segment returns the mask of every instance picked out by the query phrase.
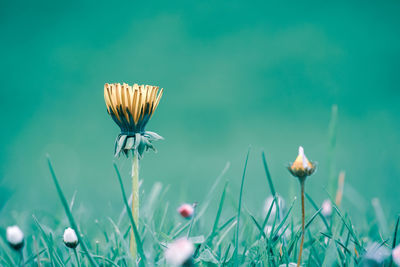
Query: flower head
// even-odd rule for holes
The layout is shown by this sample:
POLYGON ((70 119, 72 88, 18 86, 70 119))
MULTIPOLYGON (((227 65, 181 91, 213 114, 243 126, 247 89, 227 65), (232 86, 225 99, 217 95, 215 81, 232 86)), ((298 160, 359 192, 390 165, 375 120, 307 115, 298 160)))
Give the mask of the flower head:
POLYGON ((178 211, 181 216, 187 219, 189 219, 193 216, 194 212, 194 208, 193 205, 185 203, 180 206, 177 211, 178 211))
POLYGON ((191 261, 193 253, 194 253, 194 246, 192 242, 185 238, 181 238, 176 240, 169 244, 167 249, 165 252, 165 256, 167 263, 168 264, 174 266, 181 266, 191 261))
POLYGON ((326 217, 330 217, 332 214, 332 204, 330 200, 328 199, 327 199, 323 201, 321 208, 322 208, 321 213, 322 215, 326 217))
POLYGON ((316 164, 308 160, 304 153, 304 150, 302 146, 300 146, 299 149, 298 155, 296 159, 288 168, 291 174, 296 177, 303 179, 312 174, 313 174, 316 168, 316 164))
POLYGON ((398 266, 400 266, 400 245, 397 246, 397 247, 393 249, 392 254, 393 262, 398 266))
POLYGON ((6 237, 7 241, 11 247, 15 250, 19 250, 23 247, 24 243, 24 235, 20 228, 16 225, 14 226, 7 227, 6 232, 6 237))
POLYGON ((64 244, 68 247, 73 249, 76 248, 79 242, 77 236, 75 232, 72 228, 68 227, 69 228, 66 228, 64 232, 63 237, 64 244))
POLYGON ((145 127, 149 120, 152 116, 158 105, 162 95, 163 90, 156 86, 134 84, 133 87, 125 83, 121 85, 120 83, 110 84, 106 83, 104 87, 104 96, 108 112, 116 124, 120 127, 121 131, 115 142, 115 156, 119 155, 122 151, 126 156, 130 150, 138 150, 140 157, 144 151, 150 148, 154 150, 154 146, 152 145, 152 141, 162 139, 162 137, 153 132, 145 131, 145 127))

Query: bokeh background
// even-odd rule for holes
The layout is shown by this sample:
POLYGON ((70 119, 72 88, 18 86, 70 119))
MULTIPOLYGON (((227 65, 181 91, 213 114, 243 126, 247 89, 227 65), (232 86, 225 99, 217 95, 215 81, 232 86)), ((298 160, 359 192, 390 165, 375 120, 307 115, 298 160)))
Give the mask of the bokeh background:
MULTIPOLYGON (((83 205, 88 218, 114 216, 120 212, 122 205, 121 195, 112 165, 114 141, 119 129, 107 115, 103 97, 103 85, 107 82, 122 82, 158 85, 165 90, 161 103, 147 128, 164 136, 165 140, 157 143, 158 153, 147 153, 141 165, 142 191, 146 194, 157 180, 170 187, 168 197, 173 208, 182 201, 201 201, 228 161, 231 165, 225 176, 229 180, 232 196, 237 193, 247 149, 251 148, 244 198, 245 207, 254 211, 261 208, 269 192, 261 160, 261 150, 265 150, 272 175, 278 191, 287 198, 293 198, 297 191, 297 181, 286 171, 286 165, 296 157, 298 145, 303 145, 309 158, 319 162, 319 171, 308 180, 307 192, 320 202, 325 198, 330 175, 337 176, 342 169, 346 172, 345 201, 348 210, 361 213, 370 208, 372 197, 378 197, 388 218, 393 219, 399 211, 400 163, 400 89, 400 1, 338 1, 286 2, 282 4, 272 1, 66 1, 1 1, 0 5, 0 78, 1 86, 0 109, 0 221, 13 223, 20 216, 37 212, 64 214, 46 165, 46 153, 50 155, 58 176, 68 198, 76 191, 76 201, 83 205), (329 129, 332 105, 337 105, 336 143, 332 151, 329 129)), ((129 186, 129 161, 119 158, 118 163, 129 186)))

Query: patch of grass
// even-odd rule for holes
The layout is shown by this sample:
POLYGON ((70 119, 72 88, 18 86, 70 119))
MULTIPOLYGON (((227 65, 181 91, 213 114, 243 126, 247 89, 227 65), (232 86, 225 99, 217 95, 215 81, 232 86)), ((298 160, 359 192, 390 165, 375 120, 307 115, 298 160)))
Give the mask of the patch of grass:
MULTIPOLYGON (((150 193, 143 196, 142 214, 139 229, 134 222, 120 173, 115 164, 116 183, 120 188, 124 207, 119 218, 109 218, 104 224, 84 225, 77 221, 72 212, 72 203, 69 204, 62 190, 50 160, 48 162, 50 173, 64 210, 69 225, 59 223, 53 228, 45 224, 48 215, 32 215, 32 236, 26 237, 24 252, 26 266, 75 266, 76 262, 72 251, 63 245, 62 234, 65 227, 70 226, 79 234, 78 256, 82 266, 166 266, 164 252, 170 242, 181 237, 188 237, 195 247, 193 263, 199 266, 278 266, 296 262, 301 232, 300 218, 296 217, 293 212, 297 207, 294 199, 288 209, 282 208, 281 212, 271 212, 278 201, 278 192, 274 186, 264 152, 262 158, 266 174, 266 183, 269 187, 274 198, 273 203, 263 215, 253 214, 246 208, 245 180, 248 162, 248 151, 240 183, 240 192, 238 196, 232 195, 231 184, 226 180, 225 184, 220 184, 229 166, 229 163, 217 178, 203 200, 198 203, 195 214, 191 220, 187 221, 179 217, 171 207, 177 206, 181 203, 169 203, 165 195, 169 188, 156 183, 150 193), (130 233, 132 228, 136 237, 139 259, 135 262, 129 251, 130 233), (85 228, 96 226, 101 234, 94 236, 84 235, 85 228), (216 213, 211 212, 212 199, 216 201, 216 213)), ((356 266, 363 262, 364 258, 368 253, 369 246, 373 241, 389 251, 396 246, 398 237, 399 217, 393 225, 390 238, 375 240, 368 233, 376 224, 369 222, 371 229, 362 229, 356 231, 357 227, 353 224, 348 212, 341 210, 332 200, 333 214, 326 218, 321 212, 321 205, 314 201, 311 194, 307 194, 307 198, 314 210, 308 214, 305 229, 304 257, 301 263, 305 266, 356 266)), ((0 266, 16 266, 19 262, 19 255, 8 246, 4 227, 0 232, 0 266)), ((384 211, 379 211, 378 225, 382 225, 384 211)), ((388 265, 393 264, 389 256, 382 263, 388 265)), ((391 222, 387 221, 388 229, 391 222)))

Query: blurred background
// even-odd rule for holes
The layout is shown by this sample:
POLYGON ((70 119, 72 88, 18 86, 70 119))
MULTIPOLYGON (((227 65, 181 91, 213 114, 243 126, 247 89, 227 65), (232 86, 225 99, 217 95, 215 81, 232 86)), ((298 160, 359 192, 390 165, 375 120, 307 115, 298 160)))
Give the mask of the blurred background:
MULTIPOLYGON (((157 85, 164 88, 164 96, 147 129, 158 133, 166 139, 157 143, 158 153, 147 153, 141 163, 142 190, 145 195, 156 181, 171 187, 167 193, 173 209, 182 201, 188 202, 201 201, 228 161, 231 165, 224 178, 229 180, 234 202, 238 190, 247 150, 251 144, 251 150, 244 192, 245 207, 255 212, 262 208, 264 199, 270 194, 261 159, 261 150, 265 151, 277 192, 291 200, 298 192, 298 183, 286 170, 287 164, 295 159, 299 145, 304 146, 308 158, 318 162, 318 172, 307 181, 307 192, 319 202, 327 197, 329 177, 337 177, 340 171, 346 171, 344 206, 350 211, 362 213, 371 208, 371 198, 378 197, 388 218, 393 220, 399 211, 400 167, 399 163, 400 139, 400 74, 400 1, 363 2, 335 1, 331 3, 313 1, 307 4, 294 1, 285 5, 264 1, 159 1, 155 2, 141 1, 114 2, 106 1, 4 1, 0 2, 0 80, 1 84, 0 111, 0 222, 15 223, 19 216, 42 212, 62 215, 63 211, 48 171, 45 154, 50 155, 59 179, 69 200, 76 191, 76 202, 83 206, 87 217, 116 216, 121 211, 122 201, 117 180, 112 166, 114 141, 120 131, 106 112, 103 96, 104 83, 121 82, 157 85), (331 122, 333 105, 337 105, 337 124, 331 122)), ((130 162, 122 158, 116 160, 124 176, 126 187, 130 188, 130 162)))

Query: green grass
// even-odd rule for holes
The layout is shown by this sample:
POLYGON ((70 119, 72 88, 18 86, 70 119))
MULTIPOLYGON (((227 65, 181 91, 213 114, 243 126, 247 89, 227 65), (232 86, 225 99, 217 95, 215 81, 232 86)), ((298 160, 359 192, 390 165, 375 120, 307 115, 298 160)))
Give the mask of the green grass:
MULTIPOLYGON (((272 212, 272 206, 264 213, 253 214, 246 208, 246 198, 251 197, 251 192, 246 192, 245 181, 249 151, 245 159, 243 172, 241 176, 231 178, 240 181, 240 195, 233 195, 230 181, 225 176, 229 163, 224 169, 203 199, 198 202, 195 214, 191 220, 185 220, 176 215, 175 207, 181 203, 169 203, 165 194, 168 189, 157 182, 148 195, 141 195, 143 205, 138 229, 134 222, 125 192, 122 176, 115 164, 115 183, 121 187, 121 206, 116 208, 124 208, 119 218, 108 218, 107 223, 99 224, 94 223, 81 225, 72 212, 75 200, 67 201, 49 158, 48 163, 51 176, 65 212, 65 218, 60 218, 35 214, 30 218, 33 234, 26 237, 23 263, 17 253, 8 247, 5 237, 5 228, 1 229, 0 249, 0 266, 77 266, 73 250, 66 248, 62 241, 62 232, 68 225, 78 233, 79 242, 78 255, 81 266, 165 266, 164 252, 169 242, 180 237, 187 237, 195 244, 194 264, 201 266, 278 266, 296 262, 301 231, 299 218, 294 211, 300 209, 297 199, 287 200, 290 204, 288 208, 280 207, 281 212, 272 212), (133 226, 140 261, 133 260, 129 251, 129 235, 133 226), (98 227, 101 235, 87 236, 88 228, 98 227), (49 221, 49 217, 58 223, 52 228, 44 223, 49 221), (271 228, 269 232, 263 231, 267 225, 271 228)), ((347 210, 342 210, 333 203, 333 215, 328 219, 321 214, 320 204, 314 201, 310 192, 307 196, 306 209, 305 243, 302 264, 306 266, 358 266, 367 261, 363 256, 368 254, 368 247, 373 241, 389 251, 397 245, 399 220, 389 222, 378 204, 371 208, 371 212, 376 215, 366 221, 368 228, 359 228, 352 221, 351 215, 347 210), (379 234, 371 235, 376 229, 379 234)), ((279 193, 273 183, 273 178, 268 169, 265 153, 262 153, 262 162, 266 171, 265 187, 269 188, 274 198, 273 205, 276 205, 279 193)), ((393 264, 389 255, 383 260, 386 266, 393 264)))

